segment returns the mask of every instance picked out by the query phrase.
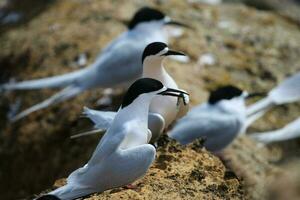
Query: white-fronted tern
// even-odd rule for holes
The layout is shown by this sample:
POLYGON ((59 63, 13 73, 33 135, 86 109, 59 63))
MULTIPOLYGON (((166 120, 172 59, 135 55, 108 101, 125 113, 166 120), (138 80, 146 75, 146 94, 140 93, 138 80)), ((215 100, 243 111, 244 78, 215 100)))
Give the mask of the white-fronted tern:
POLYGON ((187 115, 182 118, 176 123, 174 128, 168 133, 168 136, 174 139, 183 145, 189 144, 197 139, 203 139, 204 143, 203 144, 209 151, 218 152, 222 150, 232 142, 241 131, 246 120, 246 109, 245 100, 249 95, 238 88, 233 86, 225 86, 214 90, 216 91, 211 92, 208 102, 195 107, 189 111, 187 115))
POLYGON ((105 88, 110 87, 128 86, 135 80, 142 77, 142 66, 141 57, 144 49, 149 43, 157 41, 166 42, 168 41, 169 34, 164 28, 168 25, 187 26, 179 22, 173 21, 158 10, 148 7, 144 7, 137 11, 131 20, 128 26, 129 30, 123 33, 102 50, 93 63, 89 66, 83 69, 62 75, 51 77, 14 83, 8 83, 0 86, 0 90, 23 90, 47 88, 64 88, 63 90, 42 102, 35 105, 23 111, 14 117, 11 121, 15 121, 24 117, 31 113, 49 106, 71 98, 88 89, 99 87, 105 88))
POLYGON ((154 160, 156 152, 154 147, 148 143, 151 137, 151 133, 148 128, 148 117, 149 107, 152 100, 157 95, 181 97, 182 91, 165 87, 160 81, 149 78, 143 78, 134 82, 129 88, 124 97, 122 105, 109 128, 105 134, 101 139, 92 156, 87 164, 71 173, 67 180, 67 184, 51 192, 47 195, 38 198, 38 200, 55 199, 70 200, 98 192, 101 192, 109 189, 126 185, 131 183, 145 175, 145 174, 154 160))
MULTIPOLYGON (((175 98, 169 97, 155 97, 151 103, 149 112, 149 128, 152 133, 152 142, 156 141, 160 134, 176 119, 179 114, 182 116, 188 111, 188 105, 189 97, 182 89, 182 94, 184 102, 176 100, 175 98)), ((156 79, 160 81, 167 87, 178 89, 177 85, 173 78, 168 74, 163 65, 163 60, 168 56, 184 56, 183 53, 172 50, 170 50, 166 44, 161 42, 155 42, 148 45, 145 49, 143 53, 142 59, 143 67, 143 77, 147 77, 156 79)), ((108 128, 114 116, 114 112, 100 111, 85 108, 83 113, 95 123, 95 128, 98 129, 104 130, 108 128)), ((97 133, 97 131, 93 131, 85 134, 79 134, 80 136, 89 134, 93 133, 97 133)))

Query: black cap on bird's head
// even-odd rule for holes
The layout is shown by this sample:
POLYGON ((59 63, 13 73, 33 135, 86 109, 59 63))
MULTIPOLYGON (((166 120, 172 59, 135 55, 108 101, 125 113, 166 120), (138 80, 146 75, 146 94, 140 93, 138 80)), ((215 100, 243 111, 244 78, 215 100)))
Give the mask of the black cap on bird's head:
POLYGON ((211 92, 209 98, 208 102, 211 104, 214 104, 222 100, 229 100, 234 98, 237 97, 241 96, 243 93, 243 91, 236 87, 231 85, 227 85, 219 88, 211 92))
POLYGON ((135 14, 129 23, 128 26, 129 29, 133 29, 136 25, 143 22, 147 22, 155 20, 163 20, 165 17, 165 15, 160 11, 159 10, 148 7, 142 7, 144 8, 139 9, 135 14))
POLYGON ((149 56, 160 56, 158 57, 164 56, 162 57, 173 55, 185 56, 185 54, 183 53, 172 50, 170 50, 166 44, 162 42, 155 42, 148 44, 144 50, 142 57, 142 62, 144 62, 145 58, 149 56))
POLYGON ((121 107, 123 108, 130 104, 140 95, 146 93, 148 93, 161 90, 164 86, 160 81, 154 79, 148 78, 143 78, 139 79, 132 84, 127 91, 127 92, 124 97, 123 102, 121 107))
POLYGON ((158 92, 155 94, 160 95, 166 95, 171 96, 182 97, 183 94, 188 94, 184 92, 183 91, 174 89, 166 88, 166 89, 162 91, 163 88, 165 88, 163 84, 159 81, 155 79, 149 78, 141 78, 136 81, 131 85, 127 91, 127 92, 124 97, 121 108, 123 108, 129 105, 130 104, 138 97, 142 94, 154 92, 158 92))
POLYGON ((164 21, 163 25, 164 24, 169 25, 175 25, 177 26, 190 27, 182 23, 171 20, 167 17, 166 18, 165 14, 158 10, 153 8, 147 7, 143 7, 139 9, 132 18, 128 25, 128 28, 131 29, 135 28, 139 23, 154 21, 164 21))

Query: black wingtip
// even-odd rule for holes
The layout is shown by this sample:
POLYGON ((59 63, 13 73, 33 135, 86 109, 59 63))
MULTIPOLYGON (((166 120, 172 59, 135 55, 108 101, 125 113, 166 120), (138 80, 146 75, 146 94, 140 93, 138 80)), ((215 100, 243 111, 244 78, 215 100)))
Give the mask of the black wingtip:
POLYGON ((51 195, 47 194, 49 195, 44 195, 34 200, 61 200, 61 199, 54 195, 51 195))

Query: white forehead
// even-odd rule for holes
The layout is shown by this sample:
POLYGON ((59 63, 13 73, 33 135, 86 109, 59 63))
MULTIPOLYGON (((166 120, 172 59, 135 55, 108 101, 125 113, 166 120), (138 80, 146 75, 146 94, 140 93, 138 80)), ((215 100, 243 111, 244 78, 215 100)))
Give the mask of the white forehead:
POLYGON ((244 98, 245 98, 250 94, 246 91, 243 91, 242 95, 240 96, 244 98))
POLYGON ((169 48, 167 47, 165 48, 156 54, 157 55, 161 56, 162 55, 168 52, 169 50, 169 48))
POLYGON ((163 20, 165 22, 170 22, 171 20, 171 18, 167 16, 165 16, 163 20))

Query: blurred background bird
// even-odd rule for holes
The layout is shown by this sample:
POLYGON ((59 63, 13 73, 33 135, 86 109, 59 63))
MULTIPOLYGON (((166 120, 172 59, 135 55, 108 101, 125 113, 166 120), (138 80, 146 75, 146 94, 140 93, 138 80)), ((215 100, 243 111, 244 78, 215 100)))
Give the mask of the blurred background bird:
POLYGON ((127 87, 130 83, 138 78, 142 76, 142 63, 141 59, 143 51, 147 44, 157 41, 168 42, 169 35, 164 29, 165 26, 170 25, 182 26, 187 27, 186 25, 172 20, 160 11, 149 7, 143 7, 137 11, 131 20, 128 25, 128 30, 120 35, 103 49, 92 64, 86 68, 69 73, 52 77, 14 83, 8 83, 0 86, 0 90, 24 90, 48 88, 64 88, 63 90, 49 98, 23 111, 12 118, 12 122, 18 120, 36 111, 71 98, 81 93, 86 90, 97 87, 105 88, 108 87, 127 87))
MULTIPOLYGON (((168 14, 174 18, 188 23, 193 29, 186 29, 179 38, 169 40, 173 48, 181 50, 190 56, 190 62, 184 65, 167 59, 165 68, 179 86, 191 94, 190 99, 191 107, 207 101, 209 92, 220 86, 231 84, 251 92, 269 91, 285 79, 299 72, 299 7, 295 0, 263 0, 259 1, 233 0, 229 4, 224 3, 231 0, 204 0, 170 1, 152 0, 145 2, 140 1, 104 0, 100 1, 94 0, 85 1, 79 0, 66 1, 46 0, 2 0, 0 4, 0 83, 4 83, 54 76, 79 69, 93 62, 97 55, 95 51, 127 31, 125 24, 140 7, 149 6, 168 14), (270 7, 257 6, 267 2, 270 7)), ((287 196, 282 199, 291 199, 291 190, 296 187, 295 194, 299 193, 298 186, 282 181, 278 181, 278 171, 289 173, 298 182, 299 163, 292 161, 299 161, 299 139, 273 142, 263 145, 251 138, 251 133, 261 133, 280 130, 299 117, 300 108, 298 102, 275 106, 248 127, 247 134, 237 138, 224 150, 231 156, 228 160, 231 165, 225 165, 212 154, 200 148, 198 141, 189 145, 183 146, 163 135, 157 142, 157 158, 145 178, 137 182, 138 188, 125 189, 120 188, 94 195, 92 199, 113 198, 121 199, 147 198, 178 198, 195 199, 200 197, 228 199, 268 199, 268 187, 274 183, 281 184, 277 191, 272 190, 270 199, 278 198, 279 192, 287 196), (294 165, 294 168, 286 168, 285 164, 294 165)), ((114 91, 111 100, 103 104, 103 97, 109 90, 104 91, 100 88, 87 91, 72 100, 33 114, 17 123, 9 123, 16 113, 49 97, 58 90, 0 92, 0 157, 3 161, 0 166, 0 185, 0 199, 32 199, 43 191, 62 186, 63 179, 73 170, 85 163, 89 158, 101 136, 97 135, 76 140, 69 140, 70 136, 80 130, 84 130, 91 126, 88 120, 78 120, 78 116, 84 105, 99 110, 117 110, 123 98, 114 91)), ((168 30, 171 26, 165 25, 162 31, 173 36, 168 30)), ((167 130, 172 131, 172 125, 167 130)))
POLYGON ((183 145, 186 145, 193 142, 197 139, 202 139, 204 147, 210 151, 219 152, 229 145, 241 131, 246 120, 246 107, 245 100, 248 95, 247 93, 234 86, 228 85, 219 88, 211 92, 207 103, 204 103, 193 108, 183 118, 179 119, 172 130, 168 134, 168 136, 174 139, 183 145))
MULTIPOLYGON (((152 133, 152 137, 151 141, 155 142, 163 131, 175 120, 180 116, 185 115, 188 110, 188 105, 189 98, 186 92, 182 91, 182 98, 177 99, 170 97, 157 97, 152 100, 149 110, 150 111, 149 116, 148 126, 152 133)), ((172 88, 179 89, 175 81, 168 73, 165 69, 163 65, 163 61, 166 57, 173 56, 186 56, 182 53, 169 49, 165 43, 159 42, 149 43, 145 49, 142 56, 143 68, 143 77, 155 78, 160 81, 166 86, 172 88)), ((84 110, 84 115, 92 120, 95 125, 96 129, 100 129, 98 132, 104 130, 108 128, 116 113, 104 111, 98 111, 86 108, 84 110)), ((78 135, 72 136, 75 137, 97 133, 97 130, 93 131, 84 133, 78 135)))

